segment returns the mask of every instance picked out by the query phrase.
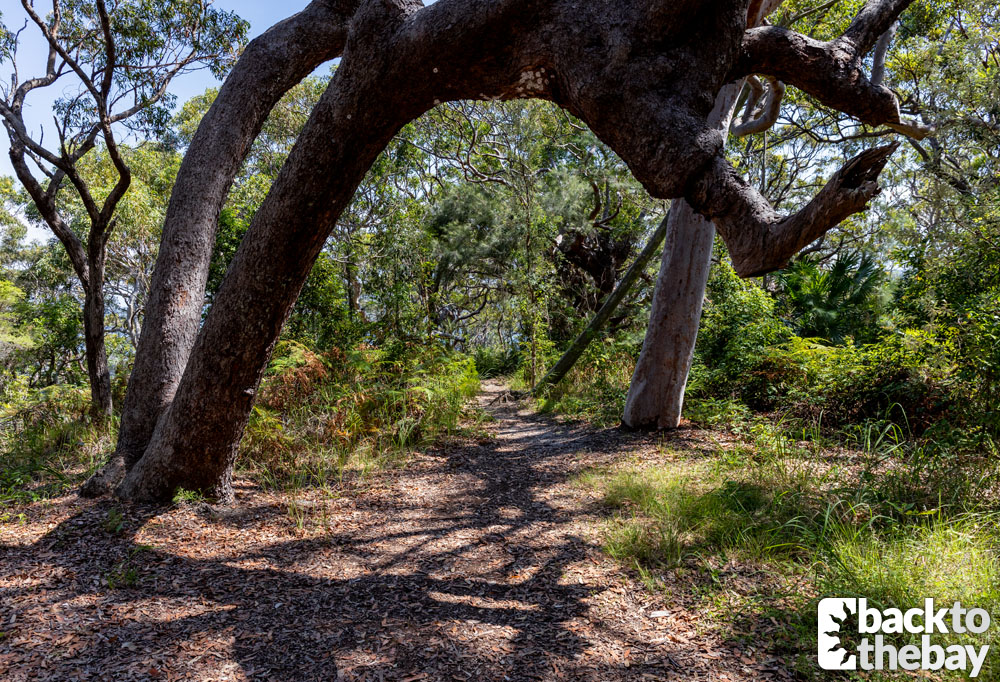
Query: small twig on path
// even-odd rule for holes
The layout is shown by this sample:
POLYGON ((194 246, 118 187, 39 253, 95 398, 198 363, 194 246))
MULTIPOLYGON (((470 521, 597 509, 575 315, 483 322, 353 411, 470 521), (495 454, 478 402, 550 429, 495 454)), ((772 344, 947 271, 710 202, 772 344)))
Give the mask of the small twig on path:
POLYGON ((494 405, 498 403, 503 404, 518 402, 525 398, 530 394, 526 391, 522 391, 506 390, 498 395, 489 402, 489 405, 494 405))

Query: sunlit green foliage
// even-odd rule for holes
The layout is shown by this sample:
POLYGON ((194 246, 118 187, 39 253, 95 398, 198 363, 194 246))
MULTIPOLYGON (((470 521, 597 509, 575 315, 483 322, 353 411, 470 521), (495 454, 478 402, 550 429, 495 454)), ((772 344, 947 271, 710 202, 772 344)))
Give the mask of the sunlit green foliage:
POLYGON ((785 313, 798 336, 809 338, 819 338, 839 344, 849 337, 860 340, 877 338, 879 331, 879 287, 885 275, 870 254, 838 254, 829 267, 822 267, 810 258, 798 259, 777 276, 785 313))
POLYGON ((439 349, 403 345, 387 349, 362 347, 319 354, 296 342, 287 340, 279 346, 265 379, 241 449, 241 466, 271 485, 286 483, 305 471, 317 483, 333 482, 400 459, 407 451, 458 433, 461 418, 467 414, 467 400, 478 391, 479 384, 474 361, 439 349))

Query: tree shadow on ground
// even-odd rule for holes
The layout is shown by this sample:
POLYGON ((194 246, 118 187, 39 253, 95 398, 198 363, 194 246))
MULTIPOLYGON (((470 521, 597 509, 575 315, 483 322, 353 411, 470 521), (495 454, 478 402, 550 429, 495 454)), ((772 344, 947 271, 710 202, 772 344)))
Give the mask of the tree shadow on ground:
POLYGON ((321 532, 298 532, 281 503, 245 489, 241 508, 227 512, 203 505, 119 510, 113 501, 64 500, 62 508, 33 510, 29 530, 54 513, 65 518, 45 532, 0 542, 0 630, 0 665, 10 680, 29 679, 521 680, 716 679, 722 669, 740 679, 739 661, 716 660, 711 669, 698 662, 703 643, 670 635, 643 612, 650 598, 606 562, 582 529, 594 510, 568 496, 566 482, 585 468, 613 462, 638 447, 651 447, 656 437, 557 424, 547 418, 521 415, 515 429, 492 442, 431 454, 419 465, 396 472, 386 490, 322 507, 326 526, 321 532))

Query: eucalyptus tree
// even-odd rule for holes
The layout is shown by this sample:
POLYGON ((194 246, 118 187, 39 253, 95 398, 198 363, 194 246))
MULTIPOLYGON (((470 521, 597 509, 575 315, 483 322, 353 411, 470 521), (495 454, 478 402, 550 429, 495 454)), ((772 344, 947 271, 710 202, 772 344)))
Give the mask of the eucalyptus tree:
MULTIPOLYGON (((432 206, 431 223, 438 246, 453 245, 445 250, 449 289, 456 293, 441 321, 462 326, 467 335, 484 343, 526 343, 529 375, 536 374, 543 337, 557 344, 570 336, 582 318, 596 310, 611 292, 657 206, 629 174, 626 165, 584 125, 545 101, 515 101, 511 102, 460 102, 439 106, 413 124, 412 144, 427 153, 427 171, 448 188, 439 198, 428 197, 432 206)), ((625 323, 634 311, 623 305, 616 323, 625 323)), ((433 281, 432 292, 441 289, 433 281)))
MULTIPOLYGON (((625 425, 635 428, 676 428, 680 422, 686 385, 693 359, 712 258, 716 227, 682 198, 673 202, 668 220, 661 264, 644 343, 632 377, 622 419, 625 425)), ((727 85, 718 94, 710 119, 723 136, 745 147, 736 164, 774 207, 789 208, 789 190, 806 175, 816 178, 830 167, 805 169, 799 166, 779 177, 786 185, 775 191, 775 175, 764 173, 769 131, 779 119, 786 92, 786 84, 771 74, 761 80, 752 74, 742 82, 727 85), (756 172, 753 161, 760 159, 760 171, 756 172)), ((775 20, 782 31, 806 21, 811 22, 809 38, 817 25, 829 26, 828 16, 835 2, 803 8, 798 1, 764 0, 752 6, 756 13, 748 16, 748 24, 759 27, 775 20)), ((813 180, 807 191, 793 196, 800 202, 821 187, 813 180)), ((923 135, 923 128, 915 125, 907 129, 910 134, 923 135)), ((784 150, 792 145, 787 139, 777 144, 784 150)), ((811 157, 817 156, 816 145, 811 144, 811 157)), ((849 27, 847 23, 837 27, 841 32, 849 27)), ((827 40, 834 40, 840 34, 835 32, 827 40)), ((816 234, 821 241, 826 233, 816 234)))
POLYGON ((24 26, 16 31, 0 25, 3 40, 0 67, 11 76, 0 84, 0 114, 10 143, 9 155, 15 172, 42 220, 64 247, 84 293, 84 319, 86 358, 94 415, 109 416, 112 409, 111 382, 105 346, 105 281, 107 245, 115 226, 115 212, 131 183, 131 170, 120 146, 124 136, 157 134, 167 122, 172 99, 167 90, 174 77, 197 68, 209 68, 220 75, 230 66, 247 28, 233 13, 220 11, 199 0, 97 0, 93 3, 74 0, 53 0, 47 15, 30 0, 21 0, 24 26), (112 162, 116 178, 108 187, 94 188, 80 171, 81 160, 99 146, 112 162), (45 91, 55 92, 54 120, 46 141, 43 130, 33 130, 25 117, 25 106, 45 91), (21 50, 23 30, 37 31, 48 51, 37 72, 32 74, 21 50), (73 194, 85 208, 85 224, 71 225, 63 211, 66 194, 73 194))
POLYGON ((903 126, 895 94, 866 77, 862 61, 910 0, 870 0, 839 37, 825 43, 775 26, 747 28, 747 16, 757 11, 745 1, 687 2, 628 1, 617 3, 440 0, 426 7, 417 2, 374 0, 362 2, 318 2, 265 34, 258 50, 248 47, 199 129, 181 168, 168 215, 137 362, 151 371, 133 374, 129 391, 155 395, 160 408, 144 432, 151 435, 117 491, 128 499, 167 499, 178 486, 201 490, 220 499, 232 499, 231 468, 269 353, 312 265, 371 164, 401 127, 444 100, 546 98, 569 110, 617 153, 651 194, 662 199, 684 197, 693 209, 712 220, 728 247, 737 271, 746 277, 773 270, 847 216, 862 210, 878 190, 877 177, 896 145, 873 148, 848 161, 803 209, 782 217, 725 161, 721 133, 708 121, 717 92, 726 84, 759 72, 800 88, 822 101, 870 123, 903 126), (201 304, 204 278, 189 273, 201 270, 214 230, 214 218, 245 151, 273 103, 311 68, 343 51, 342 61, 252 223, 197 337, 184 320, 201 304), (184 229, 170 221, 175 204, 192 208, 184 229), (177 273, 187 284, 155 287, 158 277, 167 283, 177 273), (146 340, 148 336, 170 342, 149 346, 146 340))
POLYGON ((924 141, 913 142, 901 182, 910 202, 894 222, 893 236, 898 246, 896 254, 908 273, 903 294, 907 306, 920 323, 951 322, 962 318, 964 311, 996 298, 1000 283, 997 253, 1000 240, 1000 90, 995 86, 1000 78, 1000 10, 994 4, 975 0, 951 5, 931 5, 919 16, 920 22, 909 31, 899 31, 904 40, 890 57, 896 79, 893 85, 926 123, 936 126, 935 134, 924 141))
MULTIPOLYGON (((116 209, 115 228, 107 241, 105 296, 107 304, 106 324, 108 332, 121 338, 129 355, 121 360, 127 363, 134 354, 141 328, 145 303, 149 294, 151 277, 167 205, 180 160, 180 155, 155 143, 145 143, 137 147, 120 145, 121 155, 131 170, 131 185, 116 209)), ((109 155, 99 149, 83 159, 80 165, 82 176, 97 190, 114 182, 117 174, 109 155)), ((86 224, 86 215, 77 201, 67 201, 64 213, 76 224, 86 224)))

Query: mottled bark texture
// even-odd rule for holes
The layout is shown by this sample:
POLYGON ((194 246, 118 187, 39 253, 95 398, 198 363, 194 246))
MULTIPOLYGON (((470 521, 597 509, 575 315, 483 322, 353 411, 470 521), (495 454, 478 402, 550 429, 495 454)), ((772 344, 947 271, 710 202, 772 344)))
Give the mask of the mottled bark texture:
MULTIPOLYGON (((858 113, 871 124, 900 120, 890 91, 870 85, 860 69, 860 60, 910 0, 870 1, 850 30, 848 37, 824 45, 782 34, 746 32, 748 0, 623 0, 613 3, 586 3, 575 0, 443 0, 424 8, 419 1, 371 0, 362 2, 349 22, 343 60, 249 229, 196 341, 172 402, 157 424, 148 447, 117 490, 125 499, 167 499, 177 486, 198 489, 223 500, 231 498, 230 471, 261 375, 282 325, 324 241, 373 160, 401 127, 443 100, 534 97, 552 100, 584 121, 621 156, 652 195, 663 199, 685 197, 696 211, 714 220, 742 273, 750 274, 787 261, 803 238, 824 232, 876 193, 875 177, 889 151, 867 152, 842 171, 804 211, 783 219, 729 167, 721 154, 722 135, 707 122, 717 94, 724 84, 761 70, 759 61, 782 71, 778 76, 836 107, 858 113), (822 83, 811 76, 826 70, 822 83)), ((183 258, 166 268, 187 267, 183 258)))
POLYGON ((221 207, 239 168, 268 115, 283 95, 321 64, 341 55, 346 38, 348 23, 360 0, 315 0, 301 12, 273 26, 247 46, 200 125, 183 160, 171 196, 134 365, 123 406, 117 446, 111 461, 82 488, 81 493, 90 497, 107 493, 144 453, 157 421, 173 398, 196 337, 202 313, 209 266, 221 207))
POLYGON ((692 360, 708 275, 715 232, 713 224, 695 212, 685 200, 677 199, 672 203, 664 248, 644 343, 631 380, 622 419, 623 424, 631 428, 674 428, 678 425, 683 405, 684 392, 692 360))
MULTIPOLYGON (((668 219, 666 245, 663 252, 644 342, 630 384, 622 419, 623 424, 631 428, 675 428, 680 424, 686 385, 692 362, 710 268, 715 226, 693 210, 685 199, 675 199, 668 219)), ((776 120, 785 86, 770 76, 766 93, 756 77, 751 76, 749 82, 751 93, 746 107, 745 120, 730 126, 742 83, 727 84, 719 93, 709 123, 725 137, 730 130, 737 137, 765 130, 776 120), (762 115, 753 120, 752 113, 757 102, 766 97, 762 115)), ((759 5, 750 7, 747 23, 758 27, 784 0, 766 0, 759 5)))

